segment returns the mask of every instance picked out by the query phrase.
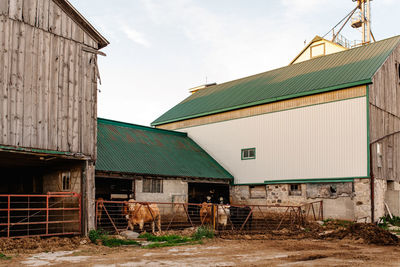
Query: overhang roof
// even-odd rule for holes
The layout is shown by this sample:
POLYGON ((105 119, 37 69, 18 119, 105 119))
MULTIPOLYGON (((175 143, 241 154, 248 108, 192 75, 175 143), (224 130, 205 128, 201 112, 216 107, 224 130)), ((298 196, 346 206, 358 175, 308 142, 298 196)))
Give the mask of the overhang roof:
POLYGON ((96 170, 103 171, 146 175, 176 177, 209 178, 218 179, 234 179, 231 175, 206 152, 184 133, 153 128, 98 118, 98 127, 96 170))
POLYGON ((363 46, 312 59, 266 72, 206 88, 191 95, 158 118, 151 124, 154 126, 223 112, 282 100, 361 85, 370 83, 373 76, 400 42, 400 36, 394 37, 363 46))

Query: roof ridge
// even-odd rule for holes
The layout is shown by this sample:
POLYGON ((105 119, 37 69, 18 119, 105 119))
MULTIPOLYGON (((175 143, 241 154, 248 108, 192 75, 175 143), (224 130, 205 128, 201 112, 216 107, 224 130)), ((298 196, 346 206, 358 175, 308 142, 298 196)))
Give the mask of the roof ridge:
POLYGON ((111 125, 118 126, 135 129, 142 130, 158 132, 177 135, 187 137, 187 133, 170 130, 160 129, 158 128, 141 125, 130 123, 119 121, 109 119, 101 118, 98 117, 97 119, 99 123, 102 123, 111 125))
MULTIPOLYGON (((357 50, 358 49, 367 47, 391 39, 399 38, 399 43, 400 41, 400 35, 399 35, 381 40, 365 45, 360 46, 345 50, 330 54, 320 57, 313 58, 308 60, 297 63, 296 64, 296 65, 308 63, 323 58, 335 56, 341 53, 357 50)), ((255 74, 244 77, 217 84, 219 86, 223 85, 227 83, 239 81, 239 80, 248 78, 263 74, 288 67, 293 65, 295 64, 291 65, 287 65, 273 69, 255 74)), ((215 86, 211 86, 211 87, 203 89, 203 92, 208 90, 214 87, 215 86)))
POLYGON ((348 85, 363 82, 363 84, 369 83, 375 72, 400 43, 400 35, 396 35, 376 42, 305 61, 291 65, 288 65, 222 83, 202 90, 185 98, 156 119, 150 124, 153 126, 196 117, 204 116, 216 112, 216 113, 259 104, 286 99, 300 95, 311 95, 322 89, 335 90, 345 88, 339 86, 348 85), (333 75, 322 81, 319 72, 329 73, 333 75), (357 70, 350 76, 348 70, 353 70, 356 65, 364 67, 357 70), (249 91, 242 89, 250 86, 256 89, 249 91), (366 65, 362 65, 368 61, 372 61, 366 65), (306 76, 313 78, 304 80, 306 76), (299 88, 295 83, 301 83, 299 88), (207 108, 201 108, 205 106, 210 106, 207 108), (210 99, 212 95, 216 97, 210 99), (343 72, 340 77, 340 71, 343 72), (284 84, 285 88, 281 88, 284 84))

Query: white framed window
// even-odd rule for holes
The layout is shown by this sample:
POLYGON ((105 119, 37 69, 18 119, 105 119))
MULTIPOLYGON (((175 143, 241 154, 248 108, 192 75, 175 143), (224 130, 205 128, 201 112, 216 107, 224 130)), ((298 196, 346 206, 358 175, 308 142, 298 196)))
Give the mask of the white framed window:
POLYGON ((245 148, 247 149, 242 149, 241 152, 241 159, 244 160, 255 159, 256 157, 256 149, 254 148, 245 148))
POLYGON ((64 172, 61 174, 62 190, 63 191, 70 191, 71 189, 71 173, 69 172, 64 172))
POLYGON ((163 180, 158 178, 143 178, 143 182, 142 191, 144 193, 163 193, 163 180))

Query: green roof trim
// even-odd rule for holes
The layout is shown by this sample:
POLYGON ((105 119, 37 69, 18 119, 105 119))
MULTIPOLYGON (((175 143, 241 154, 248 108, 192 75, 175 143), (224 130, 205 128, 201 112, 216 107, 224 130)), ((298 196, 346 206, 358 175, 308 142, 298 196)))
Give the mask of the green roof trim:
POLYGON ((390 38, 363 46, 316 58, 255 75, 209 87, 198 91, 190 96, 155 120, 152 124, 154 126, 218 113, 248 107, 304 96, 341 89, 352 87, 365 84, 370 84, 373 76, 400 42, 400 36, 390 38))
POLYGON ((350 178, 329 178, 309 179, 303 179, 283 180, 270 180, 264 181, 264 184, 290 184, 309 183, 332 183, 349 182, 353 182, 355 178, 356 179, 369 179, 369 177, 352 177, 350 178))
POLYGON ((74 153, 69 152, 57 151, 51 150, 37 149, 33 148, 17 147, 8 146, 0 145, 0 149, 2 150, 13 151, 24 152, 33 153, 46 154, 61 155, 70 156, 74 156, 74 153))
POLYGON ((101 171, 138 174, 143 175, 155 175, 174 177, 208 178, 217 179, 234 179, 231 175, 206 152, 184 133, 173 131, 159 129, 138 125, 104 119, 98 118, 98 125, 97 152, 96 170, 101 171))

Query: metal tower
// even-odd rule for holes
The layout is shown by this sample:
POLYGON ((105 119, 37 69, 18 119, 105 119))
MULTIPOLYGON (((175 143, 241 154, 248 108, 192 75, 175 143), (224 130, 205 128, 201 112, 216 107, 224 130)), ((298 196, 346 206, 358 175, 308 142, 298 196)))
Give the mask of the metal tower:
POLYGON ((371 28, 371 16, 370 1, 372 0, 353 0, 353 2, 357 2, 358 6, 357 5, 358 12, 353 15, 352 20, 351 26, 354 28, 360 28, 361 26, 362 36, 362 44, 367 44, 371 42, 371 36, 373 39, 371 28))

